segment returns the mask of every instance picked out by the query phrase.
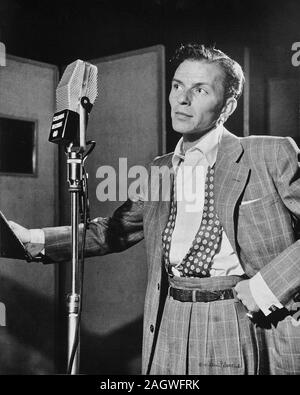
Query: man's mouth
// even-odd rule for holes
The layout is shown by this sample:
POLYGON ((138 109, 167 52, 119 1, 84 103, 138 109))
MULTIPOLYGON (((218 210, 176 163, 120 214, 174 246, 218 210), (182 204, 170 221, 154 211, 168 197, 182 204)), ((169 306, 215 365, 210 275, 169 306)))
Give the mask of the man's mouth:
POLYGON ((187 113, 176 111, 175 114, 177 117, 182 118, 190 118, 193 116, 187 113))

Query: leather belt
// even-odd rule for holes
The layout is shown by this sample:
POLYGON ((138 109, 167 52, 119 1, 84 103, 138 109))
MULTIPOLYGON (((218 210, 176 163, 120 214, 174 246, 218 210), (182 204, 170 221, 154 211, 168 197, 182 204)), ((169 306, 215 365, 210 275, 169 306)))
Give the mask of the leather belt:
POLYGON ((169 287, 169 296, 173 297, 173 299, 183 302, 209 302, 235 298, 235 294, 233 288, 222 290, 209 291, 207 290, 191 290, 169 287))

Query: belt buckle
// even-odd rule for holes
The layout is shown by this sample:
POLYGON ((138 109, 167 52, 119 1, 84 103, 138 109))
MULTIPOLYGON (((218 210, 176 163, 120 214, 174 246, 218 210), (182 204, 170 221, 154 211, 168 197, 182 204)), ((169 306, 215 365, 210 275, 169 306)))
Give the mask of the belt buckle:
POLYGON ((225 298, 225 290, 222 290, 220 291, 219 300, 224 300, 225 298))

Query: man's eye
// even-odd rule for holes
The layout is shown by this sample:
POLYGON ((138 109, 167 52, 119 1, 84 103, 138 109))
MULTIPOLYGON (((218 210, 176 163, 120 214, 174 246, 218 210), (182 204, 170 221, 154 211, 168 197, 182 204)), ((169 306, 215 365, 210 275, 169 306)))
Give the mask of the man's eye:
POLYGON ((204 89, 200 87, 197 87, 194 89, 197 94, 203 94, 203 95, 208 93, 204 90, 204 89))
POLYGON ((174 82, 172 86, 172 87, 174 91, 178 91, 181 87, 177 82, 174 82))

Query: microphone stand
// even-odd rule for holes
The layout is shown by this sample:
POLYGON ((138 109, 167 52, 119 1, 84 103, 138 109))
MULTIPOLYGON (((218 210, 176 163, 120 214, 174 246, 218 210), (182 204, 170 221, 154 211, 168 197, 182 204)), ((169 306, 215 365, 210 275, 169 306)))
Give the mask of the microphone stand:
POLYGON ((79 350, 80 346, 79 333, 79 310, 81 301, 80 288, 80 284, 81 280, 80 275, 79 250, 79 222, 78 218, 79 214, 79 196, 82 191, 82 156, 81 152, 71 151, 68 146, 67 153, 68 175, 69 189, 71 201, 71 218, 72 240, 72 263, 71 286, 71 292, 67 296, 68 326, 68 370, 72 363, 71 374, 77 374, 79 371, 79 350), (72 352, 76 343, 78 336, 78 343, 76 352, 72 362, 71 360, 72 352), (76 327, 78 332, 78 335, 76 332, 76 327))
POLYGON ((82 278, 81 262, 79 260, 79 199, 83 191, 83 166, 85 157, 84 152, 86 145, 85 139, 86 133, 87 119, 90 108, 90 103, 87 97, 82 97, 80 105, 79 143, 77 147, 73 142, 66 147, 68 175, 68 189, 70 193, 71 205, 71 218, 72 240, 72 263, 71 286, 71 291, 67 296, 68 326, 68 373, 73 374, 79 374, 80 354, 80 326, 82 278))

